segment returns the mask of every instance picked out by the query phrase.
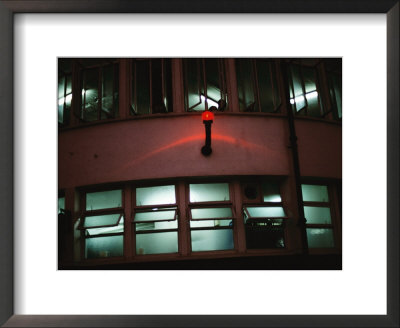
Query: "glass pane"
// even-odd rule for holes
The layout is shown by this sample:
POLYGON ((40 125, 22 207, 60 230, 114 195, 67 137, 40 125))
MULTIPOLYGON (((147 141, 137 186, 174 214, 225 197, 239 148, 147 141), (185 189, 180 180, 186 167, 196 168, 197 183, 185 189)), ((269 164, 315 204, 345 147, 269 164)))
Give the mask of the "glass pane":
POLYGON ((330 90, 331 100, 334 112, 335 118, 337 119, 342 117, 342 85, 341 76, 337 75, 338 74, 331 73, 329 79, 330 77, 330 85, 331 83, 330 90))
POLYGON ((132 109, 135 114, 150 114, 150 77, 149 60, 138 60, 133 63, 133 68, 132 75, 133 73, 132 84, 133 89, 132 92, 132 109))
POLYGON ((228 208, 207 208, 195 209, 191 209, 191 214, 193 219, 202 219, 223 218, 229 218, 233 217, 232 210, 229 206, 228 208))
POLYGON ((155 230, 172 229, 176 229, 178 228, 178 224, 177 220, 172 221, 154 222, 139 223, 136 223, 136 231, 151 230, 155 230))
POLYGON ((209 184, 190 184, 189 189, 190 187, 190 202, 194 203, 195 202, 222 201, 230 201, 229 188, 229 183, 211 183, 209 184))
POLYGON ((290 86, 290 90, 291 96, 290 103, 293 105, 297 112, 304 108, 306 105, 303 89, 302 84, 301 74, 300 71, 300 67, 296 65, 292 65, 290 69, 291 73, 291 81, 293 85, 290 86))
POLYGON ((331 221, 330 208, 324 207, 318 207, 304 206, 304 214, 308 224, 331 224, 331 221))
POLYGON ((136 205, 139 206, 153 205, 172 204, 176 204, 175 189, 175 185, 168 185, 166 186, 149 187, 141 188, 136 188, 136 205))
POLYGON ((59 74, 58 81, 58 121, 59 123, 63 123, 64 119, 63 117, 64 115, 64 108, 65 98, 64 99, 65 92, 64 94, 65 88, 65 76, 60 76, 59 74))
POLYGON ((199 110, 201 111, 205 109, 204 100, 202 101, 200 97, 201 92, 203 83, 202 74, 200 68, 200 59, 184 59, 185 79, 185 90, 187 98, 187 105, 186 103, 187 110, 199 110))
POLYGON ((261 60, 257 60, 257 74, 259 90, 261 110, 263 112, 274 112, 274 92, 271 79, 270 63, 266 61, 261 60))
POLYGON ((86 230, 87 234, 91 236, 96 235, 103 234, 120 233, 124 231, 124 221, 123 217, 122 217, 119 224, 115 226, 111 227, 94 228, 88 229, 86 230))
POLYGON ((263 196, 263 201, 266 202, 281 202, 282 200, 280 194, 279 185, 278 183, 274 183, 268 182, 269 183, 264 183, 262 184, 263 196))
POLYGON ((250 215, 250 217, 255 218, 259 218, 278 217, 286 217, 283 207, 246 207, 250 215))
POLYGON ((207 84, 207 88, 208 108, 212 106, 218 107, 218 101, 225 98, 224 92, 222 91, 223 85, 221 85, 220 79, 224 79, 224 75, 223 64, 219 63, 219 59, 205 59, 207 84))
POLYGON ((86 121, 93 121, 98 119, 99 89, 98 91, 99 76, 98 69, 96 68, 94 69, 88 69, 83 72, 83 79, 82 102, 82 119, 86 121))
POLYGON ((236 59, 236 70, 237 82, 239 101, 240 111, 254 111, 255 97, 253 77, 252 60, 248 59, 236 59))
POLYGON ((211 227, 228 227, 233 225, 233 221, 231 220, 207 220, 195 221, 191 220, 190 223, 190 227, 192 228, 211 227))
POLYGON ((122 190, 112 190, 108 191, 89 193, 86 194, 86 210, 93 210, 109 208, 115 208, 122 207, 122 190))
POLYGON ((102 77, 102 112, 103 110, 102 116, 103 118, 107 118, 112 117, 113 113, 114 93, 114 67, 113 65, 109 65, 104 67, 103 66, 102 77))
POLYGON ((119 256, 123 256, 123 235, 117 236, 110 236, 90 238, 86 238, 85 256, 87 259, 96 258, 105 258, 119 256))
POLYGON ((120 216, 119 212, 116 214, 111 214, 95 216, 89 216, 85 217, 84 223, 84 227, 93 227, 107 225, 116 225, 120 216))
POLYGON ((136 254, 140 255, 151 254, 174 253, 178 252, 178 232, 161 232, 159 233, 154 233, 136 234, 136 254))
POLYGON ((327 186, 321 185, 314 185, 302 184, 301 187, 302 189, 303 201, 327 202, 329 202, 328 191, 328 190, 327 186))
POLYGON ((319 95, 317 91, 316 80, 316 75, 317 73, 315 68, 307 67, 303 67, 303 74, 306 94, 307 104, 308 104, 307 111, 307 115, 318 117, 322 116, 321 109, 319 103, 319 95))
POLYGON ((327 248, 334 247, 334 241, 333 230, 331 229, 309 228, 307 228, 307 232, 308 246, 310 248, 327 248))
POLYGON ((166 107, 164 102, 163 85, 163 80, 162 82, 163 74, 162 59, 151 59, 151 74, 152 78, 151 82, 152 106, 152 113, 167 113, 166 107))
POLYGON ((222 229, 220 230, 207 230, 191 231, 191 243, 193 252, 200 251, 227 250, 234 248, 232 229, 222 229))
POLYGON ((65 209, 65 197, 59 197, 58 200, 58 213, 61 213, 61 209, 65 209))
POLYGON ((134 221, 137 222, 155 221, 158 220, 174 220, 175 215, 176 211, 175 210, 157 211, 155 208, 154 211, 144 212, 136 212, 135 214, 134 221))
POLYGON ((262 222, 258 223, 254 223, 245 226, 246 232, 246 247, 249 249, 258 249, 277 248, 281 248, 285 247, 284 238, 284 229, 280 223, 272 222, 262 222))

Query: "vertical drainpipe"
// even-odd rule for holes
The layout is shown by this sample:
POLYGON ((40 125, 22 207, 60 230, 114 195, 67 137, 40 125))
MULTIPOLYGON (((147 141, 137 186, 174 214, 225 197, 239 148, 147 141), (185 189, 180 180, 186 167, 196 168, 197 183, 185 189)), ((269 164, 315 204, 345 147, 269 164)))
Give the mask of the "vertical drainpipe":
POLYGON ((293 111, 291 107, 290 101, 289 84, 287 70, 287 65, 285 60, 281 60, 281 65, 282 78, 284 86, 284 91, 287 113, 289 130, 290 134, 289 139, 292 152, 293 165, 296 188, 297 203, 298 209, 299 218, 298 222, 298 226, 301 232, 302 248, 304 254, 308 254, 308 245, 306 229, 306 220, 304 214, 303 200, 301 186, 300 166, 299 161, 297 142, 297 138, 295 128, 293 111))

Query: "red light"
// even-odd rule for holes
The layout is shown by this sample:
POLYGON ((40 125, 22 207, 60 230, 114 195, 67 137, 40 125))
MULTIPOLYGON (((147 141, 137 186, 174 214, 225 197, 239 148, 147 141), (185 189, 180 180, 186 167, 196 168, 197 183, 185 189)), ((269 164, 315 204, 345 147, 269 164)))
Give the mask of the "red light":
POLYGON ((214 118, 214 113, 213 113, 210 111, 204 111, 202 114, 202 120, 205 121, 212 121, 214 118))

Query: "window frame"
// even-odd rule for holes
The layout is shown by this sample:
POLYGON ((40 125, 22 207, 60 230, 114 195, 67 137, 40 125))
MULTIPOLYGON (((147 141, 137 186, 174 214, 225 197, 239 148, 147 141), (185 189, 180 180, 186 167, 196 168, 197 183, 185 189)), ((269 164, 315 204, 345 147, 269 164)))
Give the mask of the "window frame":
POLYGON ((133 238, 132 242, 132 246, 133 256, 137 258, 147 257, 158 256, 172 256, 180 254, 180 250, 181 246, 179 240, 180 242, 180 224, 179 214, 178 183, 170 181, 172 183, 162 183, 140 184, 133 184, 131 189, 132 191, 131 199, 132 205, 132 210, 130 222, 133 226, 132 233, 133 238), (137 240, 136 236, 142 234, 166 233, 165 232, 177 232, 177 252, 169 253, 138 254, 137 250, 137 240), (165 204, 143 205, 137 205, 136 192, 137 188, 159 187, 173 185, 175 194, 175 204, 165 204), (164 211, 174 209, 175 211, 174 220, 154 220, 142 222, 135 222, 135 214, 138 213, 147 212, 153 208, 162 209, 161 211, 164 211), (145 230, 137 230, 136 225, 138 223, 161 222, 169 222, 172 221, 177 221, 177 227, 169 229, 145 230))
POLYGON ((188 200, 186 204, 186 215, 187 219, 189 246, 190 254, 208 254, 214 252, 214 253, 229 252, 236 251, 237 247, 235 237, 235 231, 237 223, 237 217, 234 204, 232 199, 234 194, 233 191, 233 183, 225 181, 217 180, 207 180, 203 181, 191 181, 187 182, 186 187, 187 192, 186 195, 186 199, 188 200), (193 251, 192 242, 192 231, 204 231, 207 230, 232 230, 232 237, 233 247, 232 249, 218 250, 209 250, 193 251), (193 202, 190 201, 190 184, 228 184, 229 196, 229 201, 215 201, 193 202), (232 213, 232 217, 225 219, 213 219, 207 218, 197 219, 193 219, 191 211, 192 209, 215 208, 227 208, 227 207, 231 208, 232 213), (229 226, 222 226, 200 227, 191 227, 189 222, 196 221, 228 220, 231 219, 233 225, 229 226))
POLYGON ((309 201, 303 201, 303 211, 305 206, 319 207, 326 208, 328 207, 331 219, 331 224, 316 223, 307 223, 307 218, 305 215, 305 229, 323 229, 331 229, 333 238, 334 245, 331 247, 314 247, 310 248, 308 245, 308 249, 312 252, 328 251, 335 250, 339 249, 338 242, 337 233, 337 229, 339 229, 339 226, 337 222, 338 218, 336 214, 335 208, 336 204, 332 184, 327 182, 302 181, 300 185, 309 185, 326 186, 327 188, 329 202, 309 201))
POLYGON ((80 94, 79 92, 78 113, 79 122, 84 123, 91 123, 96 122, 116 119, 118 117, 120 88, 119 81, 119 74, 120 63, 118 59, 105 58, 103 63, 101 63, 90 65, 85 65, 82 59, 77 61, 79 69, 79 86, 80 94), (98 97, 99 101, 96 110, 97 114, 97 118, 92 120, 88 120, 84 119, 83 111, 83 107, 86 102, 86 90, 83 96, 83 92, 85 84, 84 77, 85 71, 89 70, 97 70, 98 81, 97 82, 98 97), (113 83, 112 108, 111 113, 104 111, 102 107, 103 99, 102 101, 103 87, 103 72, 104 68, 112 65, 113 71, 113 83), (116 92, 118 96, 115 98, 114 96, 116 92), (103 113, 107 117, 103 118, 103 113))
POLYGON ((129 62, 129 117, 140 117, 148 115, 159 114, 166 114, 174 112, 173 99, 173 85, 172 58, 131 58, 129 62), (134 109, 137 108, 137 87, 136 78, 137 74, 136 65, 138 61, 144 62, 148 62, 149 84, 149 108, 148 113, 143 114, 139 113, 134 109), (153 104, 153 99, 152 94, 153 90, 152 71, 152 65, 155 60, 161 60, 161 79, 162 91, 161 95, 163 99, 168 99, 168 88, 170 88, 171 97, 170 98, 171 103, 167 105, 164 100, 163 103, 165 111, 154 111, 153 104), (169 78, 168 76, 168 68, 171 70, 169 78))
POLYGON ((297 60, 291 60, 287 62, 288 70, 288 76, 289 98, 292 92, 294 104, 293 105, 290 101, 292 98, 289 99, 289 110, 292 110, 295 115, 301 117, 310 117, 320 119, 324 119, 328 118, 329 112, 326 108, 325 100, 323 94, 322 85, 323 87, 323 77, 321 76, 320 69, 322 62, 319 58, 315 64, 305 62, 301 59, 297 60), (318 95, 318 103, 320 114, 320 116, 314 116, 308 114, 308 101, 306 96, 305 88, 304 67, 314 69, 314 74, 316 90, 318 95), (296 66, 299 68, 301 84, 302 94, 304 97, 305 106, 298 110, 297 111, 296 105, 292 70, 292 66, 296 66))
POLYGON ((115 187, 101 188, 87 188, 81 191, 80 206, 81 210, 80 214, 76 220, 74 220, 74 225, 78 223, 76 230, 80 231, 80 238, 81 242, 80 257, 82 261, 94 261, 122 259, 124 258, 126 253, 125 246, 125 239, 126 223, 127 221, 125 211, 125 196, 124 198, 125 190, 123 186, 113 186, 115 187), (123 239, 122 246, 122 255, 104 258, 98 257, 90 259, 86 257, 86 239, 111 236, 118 236, 122 235, 123 239), (121 207, 108 208, 92 210, 86 210, 86 195, 89 193, 112 191, 113 190, 121 190, 121 207), (110 225, 105 225, 89 227, 84 227, 86 217, 105 215, 109 214, 120 214, 116 224, 110 225), (96 228, 101 228, 118 226, 123 217, 124 223, 124 228, 122 232, 91 235, 86 234, 86 230, 96 228))
POLYGON ((210 110, 211 106, 209 106, 207 99, 209 99, 218 104, 222 99, 224 106, 222 110, 221 110, 219 105, 216 111, 229 111, 228 86, 228 78, 227 80, 228 71, 226 63, 226 58, 182 58, 183 82, 184 102, 184 112, 202 112, 203 110, 195 110, 194 108, 203 103, 202 96, 204 99, 204 110, 210 110), (206 61, 212 59, 217 60, 218 70, 218 75, 220 95, 221 99, 214 99, 208 96, 208 88, 206 68, 206 61), (188 60, 196 60, 197 82, 197 90, 199 98, 199 102, 189 107, 189 100, 187 68, 188 60))
POLYGON ((262 113, 271 114, 280 113, 282 108, 281 85, 279 78, 279 65, 276 59, 266 58, 235 58, 235 66, 237 92, 238 104, 239 108, 239 112, 246 113, 262 113), (240 103, 240 98, 238 72, 238 65, 242 65, 241 59, 246 59, 250 61, 251 69, 251 79, 252 85, 251 85, 255 101, 242 110, 240 103), (269 77, 271 82, 272 96, 273 94, 272 102, 274 107, 272 111, 263 111, 262 108, 260 98, 261 100, 260 93, 261 94, 259 82, 259 72, 257 64, 261 62, 268 63, 269 77), (254 110, 254 107, 257 107, 257 110, 254 110), (250 106, 251 108, 247 110, 250 106))

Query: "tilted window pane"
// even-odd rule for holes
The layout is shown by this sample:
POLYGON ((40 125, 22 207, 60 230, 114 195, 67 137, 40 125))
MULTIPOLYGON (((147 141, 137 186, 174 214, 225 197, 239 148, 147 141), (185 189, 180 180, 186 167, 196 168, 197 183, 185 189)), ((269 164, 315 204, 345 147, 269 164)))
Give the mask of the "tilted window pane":
POLYGON ((84 227, 94 227, 98 226, 115 225, 117 224, 121 214, 117 213, 118 214, 113 214, 94 216, 89 216, 85 217, 84 223, 84 227))
POLYGON ((150 60, 137 60, 132 63, 132 95, 131 114, 149 114, 150 112, 150 60))
POLYGON ((177 219, 173 221, 151 222, 139 223, 135 223, 136 229, 136 231, 153 230, 175 229, 179 228, 178 227, 178 224, 177 219))
POLYGON ((223 218, 230 218, 233 216, 232 209, 229 207, 225 208, 207 208, 195 209, 191 209, 192 219, 204 219, 223 218))
POLYGON ((290 68, 291 77, 290 92, 290 102, 293 106, 297 112, 304 108, 306 106, 306 102, 303 88, 302 83, 301 73, 300 70, 300 66, 296 65, 292 65, 290 68))
POLYGON ((209 184, 190 184, 189 189, 190 187, 190 202, 194 203, 195 202, 222 201, 230 201, 229 188, 229 183, 211 183, 209 184))
POLYGON ((334 247, 334 241, 333 230, 331 229, 311 228, 307 228, 307 232, 308 246, 310 248, 329 248, 334 247))
POLYGON ((304 206, 304 214, 308 224, 331 224, 331 221, 330 208, 326 207, 318 207, 304 206))
POLYGON ((151 105, 152 109, 152 113, 166 113, 167 109, 165 105, 164 93, 163 76, 164 72, 163 71, 162 59, 151 59, 151 87, 152 103, 151 105))
POLYGON ((253 111, 258 110, 254 108, 256 100, 255 96, 254 75, 252 64, 252 60, 248 59, 235 59, 236 67, 236 72, 237 82, 239 101, 239 106, 241 111, 253 111))
POLYGON ((136 188, 136 205, 139 206, 153 205, 172 204, 176 204, 175 189, 175 185, 168 185, 166 186, 149 187, 141 188, 136 188))
POLYGON ((333 110, 334 115, 336 119, 338 119, 342 117, 342 81, 341 76, 333 73, 331 73, 329 77, 330 83, 330 93, 333 110))
POLYGON ((233 225, 233 221, 231 220, 205 220, 195 221, 191 220, 190 223, 190 227, 193 228, 212 227, 229 227, 233 225))
POLYGON ((95 192, 86 194, 86 210, 93 210, 109 208, 115 208, 122 207, 122 190, 110 190, 112 191, 95 192))
POLYGON ((186 100, 186 104, 187 110, 204 110, 205 108, 204 104, 204 100, 202 101, 201 97, 203 81, 202 78, 200 60, 198 59, 184 59, 185 81, 185 91, 187 99, 186 100))
POLYGON ((205 230, 191 231, 191 243, 193 252, 200 251, 227 250, 234 248, 233 235, 231 229, 222 229, 220 230, 205 230))
POLYGON ((98 91, 99 83, 99 71, 98 67, 93 69, 88 69, 83 72, 83 77, 82 100, 82 111, 81 118, 86 121, 91 121, 98 120, 99 96, 99 89, 98 91))
POLYGON ((250 215, 250 217, 255 218, 259 218, 278 217, 285 217, 286 215, 284 211, 283 207, 246 207, 250 215))
POLYGON ((124 231, 124 218, 122 217, 118 225, 110 227, 94 228, 90 228, 86 229, 86 234, 90 236, 96 235, 103 234, 120 233, 124 231))
POLYGON ((135 214, 134 221, 137 222, 155 221, 160 220, 174 220, 175 215, 176 211, 174 210, 165 210, 161 211, 153 210, 155 211, 143 212, 136 212, 135 214))
POLYGON ((321 185, 314 185, 302 184, 301 187, 302 189, 303 201, 327 202, 329 202, 328 190, 327 186, 321 185))
POLYGON ((123 238, 122 234, 117 236, 110 236, 90 238, 86 238, 85 256, 87 259, 98 258, 106 258, 110 257, 123 256, 123 238))
POLYGON ((161 232, 159 233, 152 233, 136 234, 136 254, 141 255, 151 254, 174 253, 178 253, 178 232, 161 232))
POLYGON ((322 114, 319 102, 319 98, 320 96, 317 90, 317 72, 315 68, 307 67, 303 66, 303 74, 305 89, 306 94, 305 94, 307 102, 307 115, 311 116, 318 117, 322 116, 322 114))
POLYGON ((267 61, 261 60, 256 60, 257 70, 257 74, 259 90, 260 103, 262 112, 273 112, 275 109, 276 95, 273 83, 275 83, 273 79, 272 68, 273 64, 267 61))
POLYGON ((263 201, 266 202, 280 202, 282 201, 279 188, 279 184, 277 183, 267 182, 269 183, 264 183, 262 184, 263 196, 263 201))
POLYGON ((58 200, 58 213, 61 213, 61 209, 65 209, 65 197, 59 197, 58 200))
POLYGON ((114 116, 114 111, 116 112, 117 108, 118 86, 118 71, 113 65, 110 65, 103 67, 102 74, 102 118, 109 118, 114 116))

